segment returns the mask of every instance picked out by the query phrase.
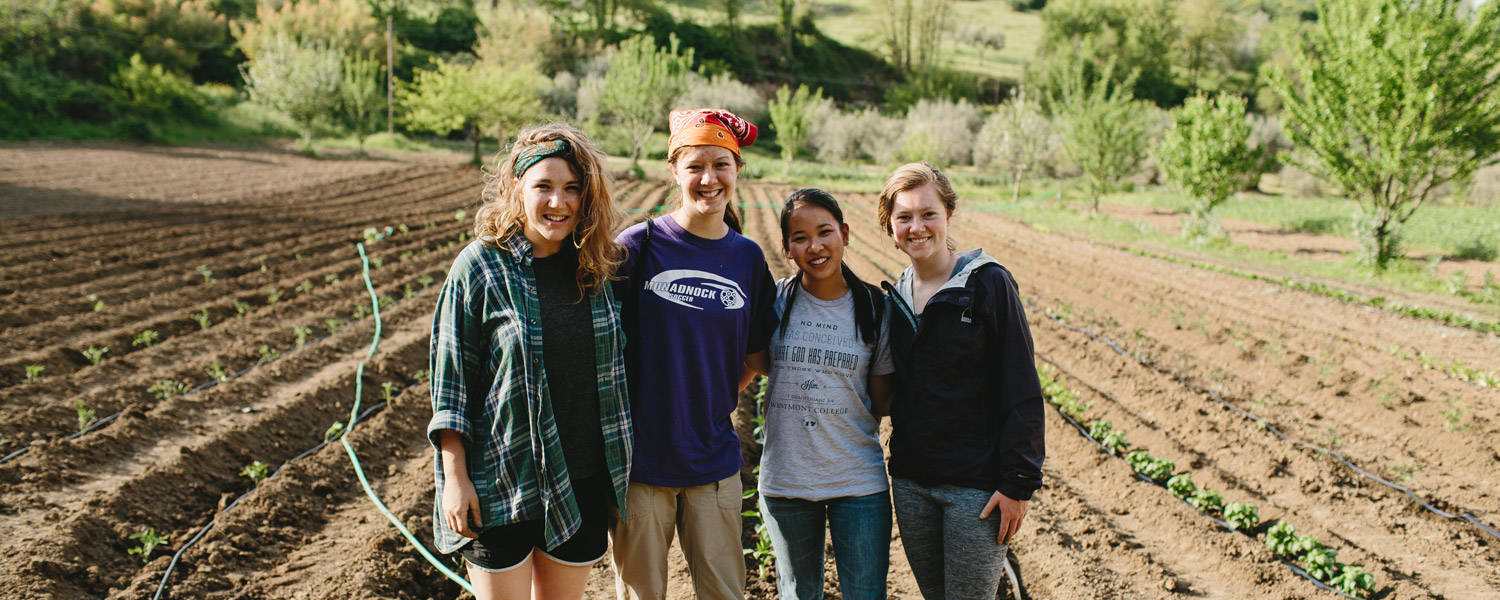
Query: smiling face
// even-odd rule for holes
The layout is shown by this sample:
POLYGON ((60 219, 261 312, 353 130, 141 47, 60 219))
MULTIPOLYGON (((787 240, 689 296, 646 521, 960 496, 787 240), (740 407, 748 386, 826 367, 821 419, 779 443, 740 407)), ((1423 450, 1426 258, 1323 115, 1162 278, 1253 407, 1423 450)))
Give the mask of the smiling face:
POLYGON ((525 210, 525 222, 524 235, 533 245, 533 254, 538 257, 550 256, 560 250, 562 244, 574 231, 583 215, 580 204, 582 185, 580 179, 568 162, 561 158, 551 157, 542 160, 527 170, 515 184, 521 195, 525 210))
POLYGON ((914 263, 927 259, 947 251, 947 226, 951 216, 946 209, 933 185, 929 184, 896 194, 893 199, 890 219, 893 237, 898 248, 909 256, 914 263))
POLYGON ((839 223, 832 213, 821 207, 810 205, 802 205, 793 210, 787 222, 787 233, 784 244, 788 256, 803 273, 804 281, 818 282, 834 278, 842 278, 841 266, 844 248, 848 243, 848 225, 839 223))
POLYGON ((721 214, 733 196, 739 167, 735 155, 728 149, 717 146, 690 146, 683 148, 676 162, 671 165, 671 173, 682 191, 682 203, 684 207, 704 215, 721 214))

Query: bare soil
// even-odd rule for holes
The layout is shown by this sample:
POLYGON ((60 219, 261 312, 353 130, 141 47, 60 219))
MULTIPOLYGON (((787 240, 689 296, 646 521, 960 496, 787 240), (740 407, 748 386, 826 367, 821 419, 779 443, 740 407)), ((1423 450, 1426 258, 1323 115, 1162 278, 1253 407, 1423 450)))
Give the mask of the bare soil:
MULTIPOLYGON (((470 228, 454 211, 476 207, 482 178, 477 170, 449 165, 292 159, 273 152, 115 147, 0 146, 0 185, 17 185, 12 164, 29 165, 28 203, 70 207, 48 216, 13 212, 0 221, 0 308, 0 454, 29 449, 0 467, 0 587, 2 598, 143 598, 154 594, 175 552, 207 524, 213 527, 182 556, 166 585, 165 598, 458 598, 461 590, 424 561, 365 495, 340 443, 288 462, 321 442, 333 421, 347 421, 358 383, 364 407, 390 402, 348 434, 373 489, 417 538, 430 545, 433 453, 422 434, 431 412, 425 380, 431 308, 446 269, 470 228), (355 247, 368 227, 393 234, 369 246, 375 295, 383 298, 380 343, 359 382, 355 374, 376 330, 355 247), (215 362, 234 378, 187 395, 163 396, 148 389, 168 379, 197 387, 215 362), (89 160, 110 160, 119 185, 68 181, 67 170, 89 160), (231 195, 217 176, 252 170, 266 192, 231 195), (115 420, 74 440, 78 401, 115 420), (169 539, 145 561, 127 552, 138 544, 127 536, 149 528, 169 539), (237 473, 255 459, 282 470, 257 486, 237 473), (24 382, 26 365, 44 365, 42 382, 24 382), (89 346, 110 348, 97 365, 82 357, 89 346), (131 343, 146 328, 159 332, 151 345, 131 343), (157 177, 125 177, 149 165, 157 177), (207 308, 207 328, 192 318, 207 308)), ((1208 390, 1291 436, 1342 454, 1363 469, 1401 483, 1437 507, 1500 524, 1500 393, 1422 366, 1415 354, 1500 371, 1500 338, 1140 256, 1068 235, 1043 233, 993 215, 958 213, 950 233, 964 247, 983 246, 1013 272, 1026 299, 1037 356, 1091 403, 1087 418, 1108 419, 1137 446, 1165 458, 1233 501, 1257 503, 1266 524, 1283 519, 1340 550, 1339 561, 1363 565, 1377 577, 1376 598, 1493 598, 1500 594, 1498 541, 1465 522, 1441 518, 1314 449, 1287 442, 1202 392, 1208 390)), ((1224 530, 1165 490, 1137 479, 1123 460, 1107 456, 1049 409, 1047 478, 1013 547, 1035 598, 1331 598, 1272 557, 1260 539, 1224 530)), ((873 196, 841 194, 854 237, 847 261, 867 281, 892 278, 906 263, 874 223, 873 196)), ((776 276, 788 276, 774 206, 792 188, 748 182, 741 186, 746 233, 762 243, 776 276)), ((662 182, 620 182, 616 198, 635 221, 671 200, 662 182)), ((918 598, 897 533, 892 545, 891 597, 918 598)), ((738 420, 748 463, 756 461, 747 393, 738 420)), ((609 567, 601 564, 590 579, 590 597, 613 596, 609 567)), ((763 580, 751 564, 748 597, 774 598, 774 574, 763 580)), ((671 576, 674 599, 693 596, 685 564, 677 560, 671 576)), ((831 568, 828 595, 839 597, 831 568)))

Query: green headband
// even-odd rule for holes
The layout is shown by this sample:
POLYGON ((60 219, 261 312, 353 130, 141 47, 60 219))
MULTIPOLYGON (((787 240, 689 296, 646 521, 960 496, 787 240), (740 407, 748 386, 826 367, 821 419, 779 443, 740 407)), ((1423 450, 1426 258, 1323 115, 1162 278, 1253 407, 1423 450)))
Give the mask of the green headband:
POLYGON ((566 158, 572 155, 572 147, 565 139, 559 139, 549 142, 542 142, 523 149, 516 159, 514 174, 517 178, 521 177, 527 170, 545 158, 561 156, 566 158))

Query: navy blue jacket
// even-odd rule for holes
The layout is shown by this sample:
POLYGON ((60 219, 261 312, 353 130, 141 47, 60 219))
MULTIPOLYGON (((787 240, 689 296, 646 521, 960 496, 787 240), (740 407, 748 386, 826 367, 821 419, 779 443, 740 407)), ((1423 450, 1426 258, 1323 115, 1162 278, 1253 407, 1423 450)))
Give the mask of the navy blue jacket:
POLYGON ((891 349, 896 368, 889 469, 891 476, 913 480, 925 485, 950 485, 1000 492, 1015 500, 1028 500, 1040 486, 1045 449, 1043 397, 1035 367, 1033 345, 1018 288, 1010 272, 979 249, 961 254, 952 279, 930 299, 919 319, 902 292, 909 292, 910 268, 895 285, 884 284, 891 301, 891 349))

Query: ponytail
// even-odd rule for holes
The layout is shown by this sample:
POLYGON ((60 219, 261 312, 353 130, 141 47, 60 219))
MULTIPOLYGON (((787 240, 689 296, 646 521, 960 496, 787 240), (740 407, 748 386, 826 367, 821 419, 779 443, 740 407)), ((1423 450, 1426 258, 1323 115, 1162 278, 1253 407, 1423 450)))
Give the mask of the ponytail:
POLYGON ((726 204, 724 214, 723 220, 729 227, 733 231, 738 234, 743 234, 743 227, 741 218, 735 207, 735 203, 731 201, 726 204))

